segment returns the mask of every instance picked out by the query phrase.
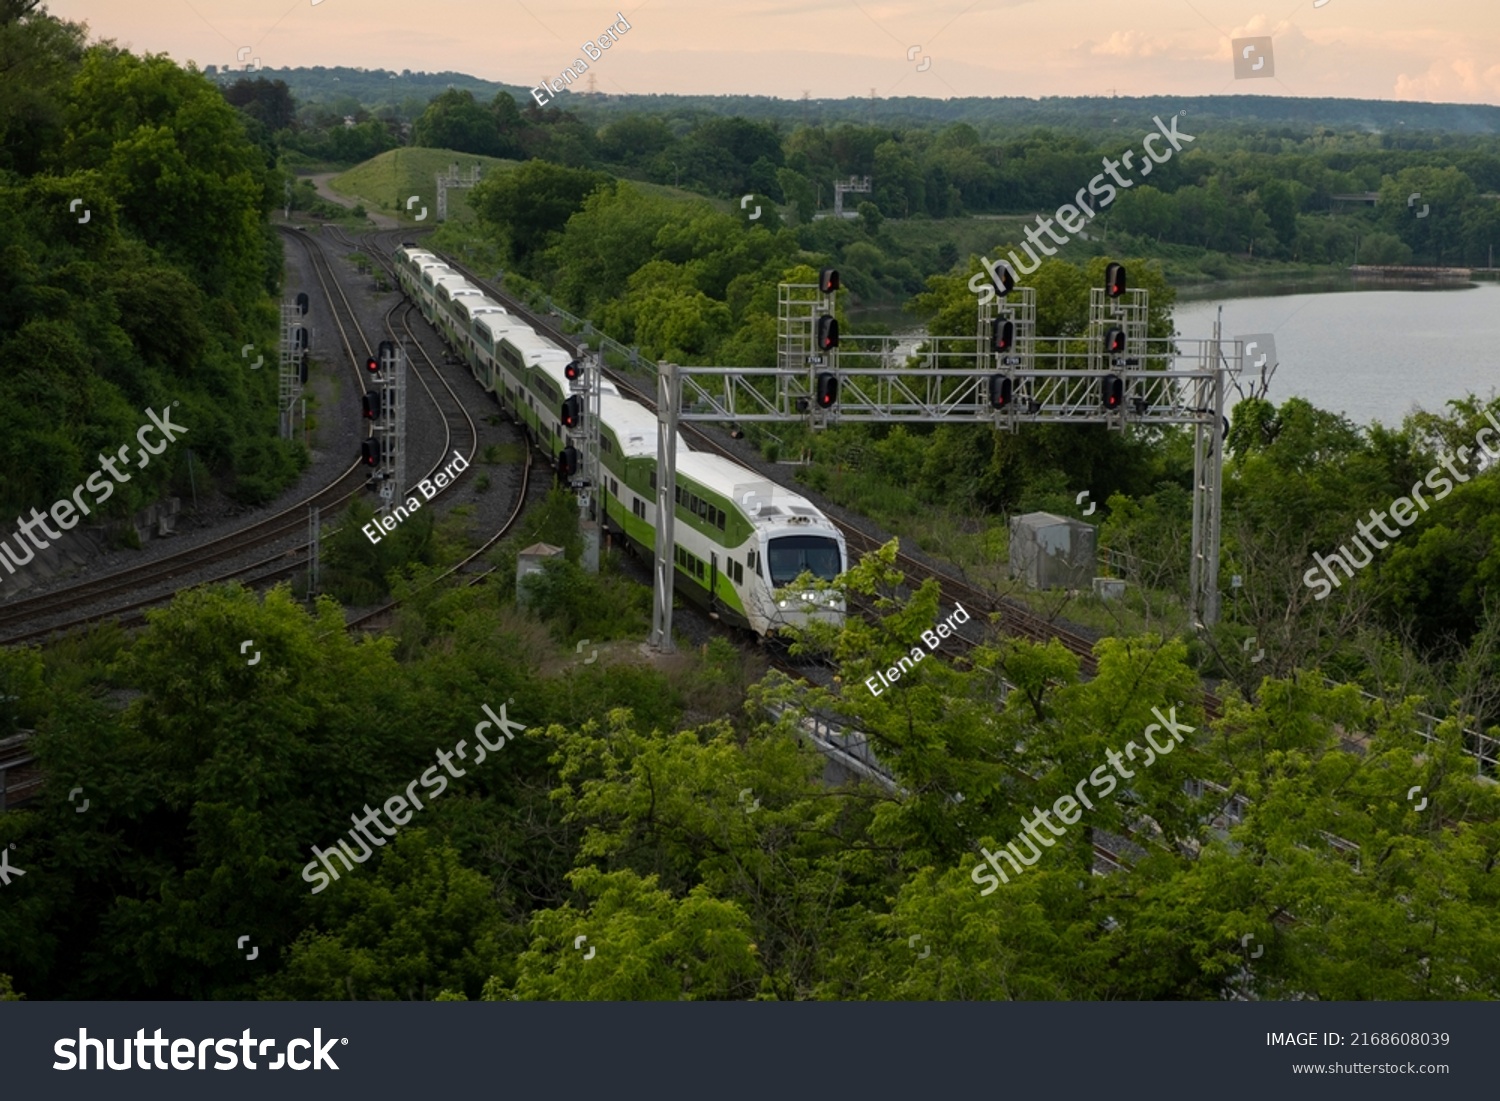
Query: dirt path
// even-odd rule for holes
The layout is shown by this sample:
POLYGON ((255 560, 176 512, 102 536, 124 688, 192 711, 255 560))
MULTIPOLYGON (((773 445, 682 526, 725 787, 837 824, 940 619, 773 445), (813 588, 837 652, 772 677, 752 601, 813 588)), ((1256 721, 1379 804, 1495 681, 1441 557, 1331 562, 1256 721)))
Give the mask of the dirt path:
MULTIPOLYGON (((318 195, 328 201, 347 208, 352 208, 357 204, 356 200, 335 192, 329 187, 329 182, 336 173, 329 172, 308 177, 313 184, 318 195)), ((395 229, 400 227, 400 223, 396 218, 371 210, 367 209, 367 215, 378 229, 395 229)))

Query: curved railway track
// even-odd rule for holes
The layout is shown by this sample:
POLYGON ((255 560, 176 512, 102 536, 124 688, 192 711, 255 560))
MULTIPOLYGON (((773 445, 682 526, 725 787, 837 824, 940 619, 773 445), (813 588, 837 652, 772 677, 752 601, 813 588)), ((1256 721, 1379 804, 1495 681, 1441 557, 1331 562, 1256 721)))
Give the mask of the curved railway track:
MULTIPOLYGON (((0 631, 11 625, 81 607, 94 608, 113 597, 151 587, 170 586, 164 592, 109 607, 45 627, 7 635, 5 645, 22 644, 83 627, 105 618, 121 618, 128 625, 143 621, 143 610, 171 599, 179 589, 176 583, 183 574, 197 574, 205 565, 243 555, 248 549, 267 544, 305 528, 308 507, 337 508, 358 495, 366 485, 357 459, 337 480, 260 522, 191 548, 81 584, 0 605, 0 631)), ((403 298, 387 310, 382 324, 393 339, 401 339, 392 320, 405 304, 399 324, 426 364, 426 370, 412 372, 442 416, 446 441, 437 463, 422 476, 429 479, 452 453, 455 424, 467 449, 466 460, 472 463, 478 444, 478 427, 409 322, 414 307, 403 298), (428 383, 425 375, 430 372, 440 384, 436 392, 428 383)), ((361 364, 373 351, 358 321, 358 317, 322 249, 301 232, 283 229, 283 235, 296 240, 305 250, 361 393, 368 391, 361 364)), ((309 543, 302 541, 291 548, 196 583, 204 586, 242 579, 262 583, 290 575, 304 566, 309 543)), ((418 479, 406 491, 415 493, 418 479)))

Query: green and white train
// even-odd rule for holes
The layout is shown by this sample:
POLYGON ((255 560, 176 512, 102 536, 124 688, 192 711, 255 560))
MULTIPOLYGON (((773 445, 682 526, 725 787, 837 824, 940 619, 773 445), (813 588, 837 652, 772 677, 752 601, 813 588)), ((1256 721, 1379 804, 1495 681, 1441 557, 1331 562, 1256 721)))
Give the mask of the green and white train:
MULTIPOLYGON (((765 635, 814 620, 841 625, 846 609, 836 590, 798 589, 794 582, 804 574, 829 582, 848 566, 843 534, 806 498, 716 454, 693 450, 679 441, 677 457, 674 544, 676 590, 723 620, 765 635)), ((574 356, 490 299, 433 253, 407 246, 395 254, 400 284, 504 410, 525 428, 531 441, 556 464, 568 446, 568 431, 561 422, 563 402, 574 392, 564 370, 574 356)), ((647 557, 655 553, 657 421, 653 412, 623 396, 609 380, 601 380, 601 498, 605 526, 647 557)))

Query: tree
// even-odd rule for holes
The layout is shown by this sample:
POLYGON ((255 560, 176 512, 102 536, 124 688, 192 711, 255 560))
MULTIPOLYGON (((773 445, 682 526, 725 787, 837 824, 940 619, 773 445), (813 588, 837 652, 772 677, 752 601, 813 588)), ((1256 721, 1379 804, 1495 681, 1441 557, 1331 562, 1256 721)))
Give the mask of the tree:
POLYGON ((571 216, 583 207, 585 199, 609 179, 601 173, 539 161, 528 161, 512 171, 487 175, 471 192, 471 204, 483 223, 507 244, 511 259, 524 268, 562 230, 571 216))
POLYGON ((179 69, 164 56, 142 58, 96 46, 86 55, 66 114, 68 134, 60 159, 74 171, 94 171, 119 211, 122 223, 179 265, 195 273, 198 284, 209 293, 243 299, 265 288, 260 218, 274 204, 281 183, 246 138, 240 118, 214 85, 198 74, 179 69))
POLYGON ((629 870, 607 873, 584 867, 568 877, 589 905, 582 912, 568 908, 538 911, 531 924, 531 946, 518 960, 518 975, 513 986, 493 980, 484 993, 488 1000, 718 1000, 749 997, 760 983, 761 971, 747 916, 735 904, 715 899, 706 888, 696 888, 680 901, 657 887, 655 876, 642 877, 629 870))
POLYGON ((84 52, 85 28, 80 24, 63 22, 38 9, 41 0, 0 0, 0 166, 26 175, 35 174, 56 148, 63 134, 63 104, 84 52))
POLYGON ((288 129, 294 124, 296 107, 287 85, 283 80, 272 81, 260 77, 253 80, 242 78, 224 88, 223 93, 227 101, 261 123, 273 132, 288 129))
POLYGON ((501 139, 497 112, 480 107, 469 90, 449 89, 434 98, 413 127, 413 145, 491 156, 506 155, 501 139))
POLYGON ((284 970, 264 984, 263 996, 296 1000, 435 1000, 441 991, 460 991, 477 999, 487 979, 499 969, 505 956, 519 947, 519 938, 507 928, 491 896, 491 885, 483 875, 464 866, 455 848, 434 839, 427 830, 412 828, 389 840, 374 870, 344 877, 329 890, 319 921, 328 931, 305 930, 291 947, 284 970))

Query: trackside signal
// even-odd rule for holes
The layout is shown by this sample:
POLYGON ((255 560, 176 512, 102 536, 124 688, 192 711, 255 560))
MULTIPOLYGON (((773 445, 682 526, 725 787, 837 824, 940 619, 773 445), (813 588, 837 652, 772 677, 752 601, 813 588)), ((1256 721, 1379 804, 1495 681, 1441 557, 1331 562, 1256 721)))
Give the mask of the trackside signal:
POLYGON ((382 403, 380 391, 372 390, 362 395, 362 407, 364 419, 375 419, 380 416, 382 403))
POLYGON ((367 357, 366 366, 368 371, 372 373, 377 373, 380 369, 380 360, 374 356, 367 357))
POLYGON ((996 317, 991 323, 992 350, 998 353, 1002 353, 1010 351, 1014 344, 1015 328, 1013 321, 996 317))
POLYGON ((836 292, 840 289, 840 277, 837 269, 821 269, 819 280, 819 289, 824 294, 836 292))
POLYGON ((310 300, 307 292, 299 292, 296 297, 295 302, 300 315, 305 316, 308 312, 310 304, 310 300))
POLYGON ((1012 379, 1004 375, 996 374, 991 376, 990 383, 990 403, 994 409, 1002 409, 1010 404, 1012 397, 1012 379))
POLYGON ((1106 332, 1104 343, 1106 353, 1110 355, 1116 355, 1124 353, 1126 346, 1126 335, 1123 329, 1117 328, 1111 328, 1106 332))
POLYGON ((820 351, 827 351, 839 346, 839 327, 835 318, 826 314, 819 317, 817 323, 817 346, 820 351))
POLYGON ((824 409, 830 408, 837 402, 839 385, 837 377, 833 374, 824 372, 817 375, 815 395, 818 406, 824 409))
POLYGON ((574 359, 567 364, 564 369, 565 377, 570 381, 576 381, 582 377, 583 369, 583 361, 580 359, 574 359))
POLYGON ((1127 288, 1125 266, 1119 263, 1111 263, 1106 267, 1105 288, 1108 297, 1117 298, 1124 294, 1127 288))
POLYGON ((371 438, 362 441, 361 453, 364 464, 368 466, 378 466, 381 458, 381 448, 379 440, 371 438))
POLYGON ((581 424, 582 414, 582 401, 580 396, 574 395, 566 398, 562 405, 560 419, 565 428, 576 428, 581 424))
POLYGON ((568 480, 577 472, 579 460, 578 452, 576 448, 569 446, 564 448, 559 452, 557 462, 557 474, 560 480, 568 480))
POLYGON ((1123 381, 1119 376, 1112 374, 1106 374, 1102 381, 1102 391, 1104 407, 1109 410, 1119 409, 1123 402, 1123 381))

